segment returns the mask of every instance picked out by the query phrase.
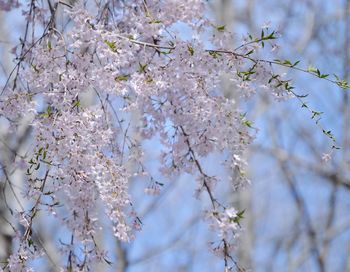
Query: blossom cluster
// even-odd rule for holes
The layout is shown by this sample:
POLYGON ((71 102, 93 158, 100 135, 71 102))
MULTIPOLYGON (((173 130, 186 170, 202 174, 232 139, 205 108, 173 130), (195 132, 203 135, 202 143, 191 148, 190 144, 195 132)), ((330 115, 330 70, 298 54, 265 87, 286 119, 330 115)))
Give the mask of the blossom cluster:
MULTIPOLYGON (((72 22, 63 33, 53 26, 54 17, 50 19, 44 34, 35 41, 27 42, 20 56, 19 71, 14 84, 6 86, 5 91, 0 100, 0 115, 9 121, 14 134, 21 119, 29 116, 33 139, 27 165, 28 189, 27 198, 36 200, 28 215, 31 222, 35 217, 32 210, 45 209, 64 224, 72 233, 72 242, 62 244, 62 254, 70 257, 69 267, 88 271, 96 261, 103 260, 104 250, 97 247, 94 236, 102 226, 98 219, 97 211, 98 203, 102 203, 112 223, 115 236, 122 241, 130 241, 135 223, 139 220, 132 207, 132 200, 128 193, 128 182, 134 174, 127 166, 130 162, 142 163, 142 141, 160 136, 161 141, 160 173, 170 178, 183 173, 193 174, 198 182, 198 193, 208 195, 213 209, 210 216, 218 233, 218 239, 224 241, 224 255, 230 254, 227 249, 234 239, 239 228, 237 221, 237 211, 221 203, 214 194, 214 188, 221 180, 207 173, 202 163, 202 159, 213 153, 223 154, 223 164, 233 173, 232 186, 236 188, 247 183, 243 153, 253 139, 253 131, 238 108, 237 100, 225 98, 220 89, 221 76, 227 76, 233 86, 235 97, 248 98, 259 88, 271 88, 271 84, 266 82, 270 72, 261 64, 254 65, 255 72, 247 75, 247 67, 253 64, 241 57, 250 50, 249 45, 242 47, 235 53, 226 54, 221 47, 232 38, 232 34, 220 27, 216 27, 204 16, 205 4, 198 0, 189 2, 184 0, 172 1, 135 0, 131 1, 110 1, 113 19, 100 8, 96 14, 79 3, 69 8, 58 1, 54 7, 61 7, 72 22), (184 39, 173 27, 179 22, 187 24, 192 32, 192 40, 184 39), (132 138, 128 133, 123 121, 134 120, 133 127, 141 137, 132 138), (90 93, 95 94, 95 103, 84 105, 82 98, 90 93), (200 39, 207 31, 216 33, 208 42, 200 39), (207 50, 208 43, 218 50, 207 50), (137 121, 129 117, 136 111, 137 121), (79 247, 82 251, 71 250, 75 246, 79 247)), ((17 253, 10 257, 7 268, 11 271, 30 271, 26 256, 33 255, 25 252, 31 235, 22 236, 17 253)), ((160 194, 160 186, 144 189, 148 194, 160 194)), ((41 8, 37 17, 51 16, 41 8)), ((278 87, 275 92, 280 95, 281 91, 278 87)), ((254 50, 260 49, 255 43, 254 50)))
POLYGON ((20 5, 20 3, 16 0, 1 0, 0 3, 0 12, 1 10, 5 11, 9 11, 14 8, 18 8, 20 5))

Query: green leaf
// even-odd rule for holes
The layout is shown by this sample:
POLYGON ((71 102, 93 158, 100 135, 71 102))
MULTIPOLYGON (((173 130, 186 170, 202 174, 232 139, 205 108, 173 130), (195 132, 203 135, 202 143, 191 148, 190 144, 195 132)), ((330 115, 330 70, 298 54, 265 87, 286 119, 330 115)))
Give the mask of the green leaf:
POLYGON ((321 77, 321 73, 320 70, 312 66, 309 66, 307 70, 308 72, 316 75, 320 77, 321 77))
POLYGON ((335 138, 330 130, 327 131, 324 129, 322 130, 325 135, 331 139, 335 141, 335 138))
POLYGON ((28 239, 28 245, 30 248, 33 244, 34 246, 34 243, 32 239, 28 239))
POLYGON ((49 51, 53 50, 52 49, 52 45, 50 40, 49 39, 47 44, 49 51))
POLYGON ((344 89, 346 89, 350 88, 350 87, 347 81, 345 80, 340 80, 336 81, 336 84, 340 87, 344 89))
POLYGON ((40 114, 39 113, 39 117, 45 118, 50 117, 52 113, 52 109, 51 106, 48 106, 45 112, 44 112, 40 114))
POLYGON ((220 25, 222 26, 217 26, 216 29, 220 32, 221 32, 225 31, 225 27, 227 26, 223 25, 220 25))
POLYGON ((129 79, 129 75, 120 75, 114 78, 116 79, 114 80, 119 81, 127 81, 129 79))
POLYGON ((292 66, 294 67, 298 65, 300 62, 301 61, 296 61, 292 66))
POLYGON ((38 73, 40 72, 38 68, 37 70, 37 66, 35 64, 31 64, 31 66, 37 74, 38 73))
POLYGON ((244 125, 250 128, 252 128, 253 122, 249 121, 250 120, 245 120, 243 123, 244 125))
POLYGON ((194 50, 192 46, 188 45, 187 47, 190 54, 192 57, 194 54, 194 50))
POLYGON ((301 94, 295 94, 296 97, 300 98, 304 98, 308 97, 309 94, 299 95, 301 94))
POLYGON ((250 50, 247 54, 246 52, 245 56, 248 56, 252 54, 253 52, 254 54, 254 49, 250 50))
POLYGON ((238 224, 240 223, 240 222, 244 217, 245 210, 243 210, 237 213, 235 218, 233 219, 233 223, 234 222, 238 224))
POLYGON ((146 72, 147 64, 143 64, 139 63, 139 72, 141 73, 145 73, 146 72))
POLYGON ((276 39, 275 32, 274 30, 273 32, 269 34, 270 35, 266 37, 267 40, 276 39))
POLYGON ((286 65, 292 66, 292 63, 288 60, 284 60, 283 64, 286 65))
POLYGON ((76 100, 72 106, 72 109, 76 107, 77 107, 77 108, 81 106, 81 104, 80 100, 76 100))
POLYGON ((278 80, 279 76, 280 77, 277 73, 276 75, 272 75, 270 79, 268 81, 269 85, 273 80, 278 80))
POLYGON ((109 47, 112 52, 117 53, 118 53, 117 49, 116 42, 111 42, 107 40, 105 40, 104 43, 109 47))
POLYGON ((215 51, 209 51, 209 55, 210 55, 214 58, 219 58, 217 57, 221 56, 221 54, 215 51))
POLYGON ((147 84, 148 83, 152 83, 153 82, 153 78, 151 76, 147 76, 146 79, 147 84))
POLYGON ((159 24, 163 22, 159 20, 158 20, 153 20, 148 23, 150 24, 159 24))
POLYGON ((312 115, 311 119, 313 119, 317 116, 319 116, 323 114, 323 112, 313 111, 312 110, 312 115))
POLYGON ((172 52, 171 48, 169 51, 158 51, 159 54, 168 55, 172 53, 172 52))

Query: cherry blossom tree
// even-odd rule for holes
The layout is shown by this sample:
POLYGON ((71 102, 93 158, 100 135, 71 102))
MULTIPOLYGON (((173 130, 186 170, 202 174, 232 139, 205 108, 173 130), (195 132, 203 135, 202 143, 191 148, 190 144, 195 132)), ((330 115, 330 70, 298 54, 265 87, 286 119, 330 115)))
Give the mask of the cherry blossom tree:
POLYGON ((129 192, 130 184, 138 179, 149 180, 149 185, 143 188, 145 194, 156 195, 160 193, 164 184, 155 177, 161 175, 165 179, 172 180, 184 174, 190 174, 196 187, 193 193, 203 204, 201 215, 215 235, 207 247, 222 260, 222 269, 244 271, 234 256, 245 210, 233 206, 217 192, 221 186, 228 183, 231 190, 238 191, 249 184, 246 168, 245 152, 253 141, 257 130, 239 105, 239 101, 249 101, 258 92, 263 92, 277 100, 295 99, 310 113, 319 129, 328 141, 330 156, 338 147, 332 132, 324 128, 316 117, 321 114, 307 105, 304 95, 295 91, 287 75, 275 73, 274 66, 300 71, 321 79, 330 81, 343 88, 349 87, 345 80, 322 73, 316 68, 304 69, 296 62, 274 58, 264 59, 263 54, 276 48, 275 41, 280 34, 264 25, 257 36, 248 34, 233 47, 235 36, 223 25, 215 23, 207 13, 207 4, 202 1, 153 1, 149 0, 85 2, 73 1, 21 2, 11 1, 0 1, 1 10, 21 9, 26 22, 24 34, 13 51, 16 64, 2 87, 0 102, 0 115, 7 128, 7 138, 14 138, 18 135, 30 136, 24 153, 10 148, 9 164, 3 166, 2 171, 5 183, 12 191, 16 204, 15 210, 8 205, 11 215, 19 225, 7 220, 14 233, 12 252, 1 268, 6 271, 33 271, 37 264, 46 260, 58 271, 93 271, 99 263, 111 263, 107 250, 97 237, 109 227, 120 242, 131 242, 142 231, 143 221, 129 192), (43 213, 66 229, 65 235, 59 240, 58 251, 53 257, 37 232, 36 221, 43 213), (158 139, 159 157, 156 172, 145 163, 145 142, 158 139), (25 177, 19 194, 9 176, 17 169, 24 171, 25 177), (225 169, 225 175, 213 174, 206 166, 206 159, 215 154, 218 168, 225 169), (229 97, 222 91, 221 84, 224 77, 233 87, 234 95, 229 97), (107 227, 101 219, 100 205, 111 224, 107 227), (179 27, 187 29, 189 38, 179 31, 179 27))

